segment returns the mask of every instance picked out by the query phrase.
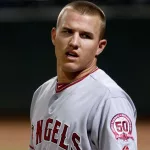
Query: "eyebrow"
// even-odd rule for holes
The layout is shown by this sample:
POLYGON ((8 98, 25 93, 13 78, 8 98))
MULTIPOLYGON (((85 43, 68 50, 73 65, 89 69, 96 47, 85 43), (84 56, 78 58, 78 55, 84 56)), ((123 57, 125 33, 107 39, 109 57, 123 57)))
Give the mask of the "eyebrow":
MULTIPOLYGON (((84 30, 79 32, 84 33, 92 37, 93 39, 94 35, 94 34, 90 32, 84 30)), ((69 30, 73 31, 75 30, 68 27, 62 27, 62 30, 69 30)))
POLYGON ((61 29, 72 30, 71 28, 65 27, 61 27, 63 28, 61 29))
POLYGON ((94 36, 94 34, 90 32, 85 31, 81 32, 84 33, 91 37, 92 39, 94 36))

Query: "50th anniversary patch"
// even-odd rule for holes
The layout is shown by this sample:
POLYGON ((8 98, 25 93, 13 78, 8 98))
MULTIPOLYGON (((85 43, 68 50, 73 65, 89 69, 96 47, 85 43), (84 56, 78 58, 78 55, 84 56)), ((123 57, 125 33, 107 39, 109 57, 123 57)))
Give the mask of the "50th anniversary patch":
POLYGON ((115 136, 115 137, 117 140, 120 139, 124 141, 127 141, 129 139, 135 140, 134 139, 132 135, 132 124, 131 120, 126 114, 120 113, 116 115, 112 118, 110 125, 111 129, 115 136))

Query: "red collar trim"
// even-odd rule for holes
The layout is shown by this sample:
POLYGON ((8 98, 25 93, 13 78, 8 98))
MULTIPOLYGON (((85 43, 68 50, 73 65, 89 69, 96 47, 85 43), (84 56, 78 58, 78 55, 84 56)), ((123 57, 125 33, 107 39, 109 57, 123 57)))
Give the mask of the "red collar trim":
POLYGON ((85 78, 92 73, 99 69, 98 66, 97 68, 88 74, 77 80, 71 83, 57 83, 56 88, 56 93, 60 92, 65 89, 79 82, 85 78))

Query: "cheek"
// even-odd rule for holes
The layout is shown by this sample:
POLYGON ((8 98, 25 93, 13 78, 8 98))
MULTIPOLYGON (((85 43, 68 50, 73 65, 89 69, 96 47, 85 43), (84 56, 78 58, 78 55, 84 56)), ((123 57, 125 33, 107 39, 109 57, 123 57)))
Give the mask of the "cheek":
POLYGON ((93 44, 89 44, 91 43, 87 44, 86 43, 84 50, 85 48, 85 52, 84 52, 87 57, 88 55, 88 59, 89 58, 95 57, 95 56, 97 49, 97 45, 93 44))
POLYGON ((55 52, 58 57, 59 55, 60 57, 61 53, 63 53, 64 47, 64 42, 58 38, 57 38, 55 42, 55 52))
POLYGON ((56 40, 56 48, 59 50, 64 50, 66 48, 67 44, 67 40, 63 38, 59 38, 59 36, 56 40))

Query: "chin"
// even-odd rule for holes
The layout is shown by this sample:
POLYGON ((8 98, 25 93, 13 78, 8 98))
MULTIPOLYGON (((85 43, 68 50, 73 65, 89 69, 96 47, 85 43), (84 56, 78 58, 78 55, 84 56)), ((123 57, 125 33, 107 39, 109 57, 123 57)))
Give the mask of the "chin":
POLYGON ((73 72, 77 72, 81 70, 82 70, 80 66, 73 64, 65 64, 62 66, 62 70, 65 72, 71 72, 69 73, 73 72))

